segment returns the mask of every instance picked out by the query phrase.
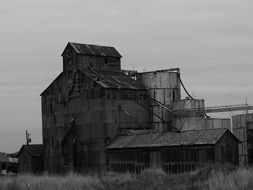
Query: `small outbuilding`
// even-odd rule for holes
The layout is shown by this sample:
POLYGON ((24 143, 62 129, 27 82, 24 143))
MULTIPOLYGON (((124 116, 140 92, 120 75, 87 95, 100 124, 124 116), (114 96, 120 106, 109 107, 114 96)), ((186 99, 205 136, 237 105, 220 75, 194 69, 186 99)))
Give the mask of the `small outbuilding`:
POLYGON ((18 160, 15 156, 14 154, 8 154, 0 152, 0 176, 3 175, 16 175, 17 173, 18 160))
POLYGON ((33 144, 29 145, 23 145, 18 153, 19 165, 19 172, 22 173, 31 173, 38 174, 43 172, 43 164, 44 148, 42 144, 33 144))
POLYGON ((0 153, 0 175, 6 175, 7 173, 9 161, 7 154, 3 153, 0 153))
POLYGON ((163 133, 144 133, 132 135, 120 136, 106 148, 107 152, 107 162, 108 170, 119 172, 123 172, 127 171, 134 172, 139 172, 146 168, 160 168, 169 173, 177 173, 186 172, 194 170, 197 166, 210 163, 225 162, 238 165, 238 147, 239 141, 228 129, 209 129, 207 130, 200 130, 186 131, 178 133, 173 132, 163 133))

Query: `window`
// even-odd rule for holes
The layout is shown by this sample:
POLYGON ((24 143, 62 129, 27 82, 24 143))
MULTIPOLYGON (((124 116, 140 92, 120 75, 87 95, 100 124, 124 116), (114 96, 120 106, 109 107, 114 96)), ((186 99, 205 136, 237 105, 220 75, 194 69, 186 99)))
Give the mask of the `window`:
POLYGON ((108 64, 108 58, 105 58, 104 61, 105 64, 108 64))

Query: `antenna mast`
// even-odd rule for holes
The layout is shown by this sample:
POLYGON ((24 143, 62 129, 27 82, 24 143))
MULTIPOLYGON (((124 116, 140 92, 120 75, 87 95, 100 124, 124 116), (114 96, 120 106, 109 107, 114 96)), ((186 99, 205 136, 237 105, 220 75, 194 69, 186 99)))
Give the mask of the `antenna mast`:
POLYGON ((30 135, 26 129, 26 143, 28 146, 31 141, 31 137, 30 139, 31 133, 30 135))

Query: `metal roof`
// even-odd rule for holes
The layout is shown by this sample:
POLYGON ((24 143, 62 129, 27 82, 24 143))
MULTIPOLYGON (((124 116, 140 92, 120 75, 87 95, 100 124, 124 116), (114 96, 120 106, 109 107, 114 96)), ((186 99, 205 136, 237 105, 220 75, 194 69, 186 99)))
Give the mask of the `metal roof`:
POLYGON ((104 88, 111 88, 130 89, 144 89, 144 87, 135 80, 129 76, 122 72, 118 71, 113 71, 97 70, 88 69, 81 71, 97 83, 104 88))
POLYGON ((27 152, 29 152, 31 156, 43 156, 44 152, 44 146, 41 144, 33 144, 29 145, 23 145, 20 150, 17 156, 19 156, 19 154, 20 154, 22 150, 27 150, 27 152))
POLYGON ((119 137, 106 148, 109 149, 117 149, 129 148, 152 147, 164 147, 175 146, 198 145, 212 145, 217 143, 220 138, 224 135, 224 133, 228 132, 232 135, 233 135, 229 130, 225 129, 209 129, 205 130, 198 130, 186 131, 178 133, 171 133, 173 132, 165 133, 152 133, 140 134, 125 136, 121 136, 119 137))
POLYGON ((92 55, 96 56, 100 56, 115 57, 120 58, 122 57, 117 50, 113 47, 108 46, 104 46, 88 44, 84 44, 78 43, 70 42, 67 44, 70 44, 73 48, 77 54, 92 55))

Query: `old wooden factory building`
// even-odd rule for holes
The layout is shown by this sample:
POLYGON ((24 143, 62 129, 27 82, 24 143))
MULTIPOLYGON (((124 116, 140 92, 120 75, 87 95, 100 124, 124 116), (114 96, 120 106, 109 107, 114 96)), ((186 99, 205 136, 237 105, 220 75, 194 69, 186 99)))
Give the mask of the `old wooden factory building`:
POLYGON ((211 162, 228 162, 238 164, 238 145, 239 141, 231 132, 230 119, 217 119, 208 117, 206 113, 245 109, 243 106, 231 107, 205 107, 203 99, 193 99, 190 95, 185 99, 181 99, 181 87, 188 93, 182 82, 179 68, 140 73, 121 69, 121 56, 116 49, 112 47, 74 43, 68 43, 62 54, 63 62, 63 70, 59 75, 41 94, 44 155, 44 168, 49 172, 61 172, 74 171, 79 172, 112 170, 117 171, 130 171, 137 172, 147 167, 158 167, 172 173, 192 170, 200 164, 211 162))

